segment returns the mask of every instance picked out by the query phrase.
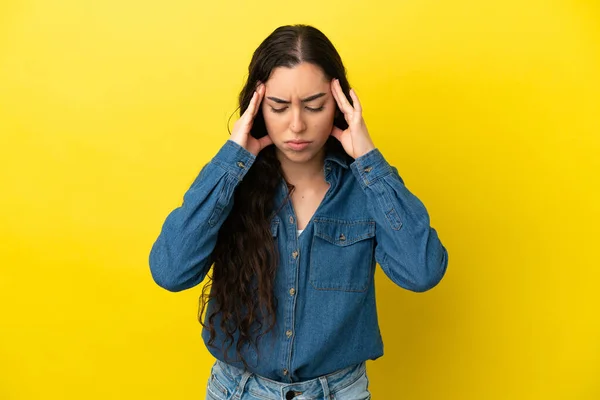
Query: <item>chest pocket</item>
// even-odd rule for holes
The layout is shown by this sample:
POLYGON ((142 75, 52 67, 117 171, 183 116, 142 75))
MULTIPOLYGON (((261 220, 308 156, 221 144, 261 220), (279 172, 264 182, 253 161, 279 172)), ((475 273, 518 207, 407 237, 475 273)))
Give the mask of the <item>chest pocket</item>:
POLYGON ((309 277, 310 283, 316 290, 331 290, 355 292, 363 292, 367 290, 372 279, 374 263, 375 229, 375 222, 371 220, 339 220, 319 218, 314 220, 314 234, 311 249, 309 277))

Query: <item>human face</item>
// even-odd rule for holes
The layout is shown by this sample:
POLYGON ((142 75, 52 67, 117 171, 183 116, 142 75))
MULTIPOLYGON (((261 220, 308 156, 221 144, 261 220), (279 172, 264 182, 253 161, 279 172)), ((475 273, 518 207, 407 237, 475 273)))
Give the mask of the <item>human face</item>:
POLYGON ((265 83, 266 92, 262 105, 262 110, 267 131, 277 150, 278 157, 282 157, 294 163, 305 163, 323 155, 322 150, 332 130, 335 113, 337 106, 331 92, 330 82, 321 69, 313 64, 304 62, 292 68, 280 67, 273 70, 271 76, 265 83))

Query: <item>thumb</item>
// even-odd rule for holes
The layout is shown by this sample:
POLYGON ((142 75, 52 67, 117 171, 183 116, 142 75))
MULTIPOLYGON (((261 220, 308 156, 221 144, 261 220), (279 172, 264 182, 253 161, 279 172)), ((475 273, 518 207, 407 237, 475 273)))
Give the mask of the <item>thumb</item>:
POLYGON ((258 140, 260 150, 261 150, 270 145, 274 143, 268 134, 258 140))
POLYGON ((343 131, 339 128, 335 126, 334 126, 332 130, 331 135, 334 136, 337 140, 341 141, 341 137, 343 133, 343 131))

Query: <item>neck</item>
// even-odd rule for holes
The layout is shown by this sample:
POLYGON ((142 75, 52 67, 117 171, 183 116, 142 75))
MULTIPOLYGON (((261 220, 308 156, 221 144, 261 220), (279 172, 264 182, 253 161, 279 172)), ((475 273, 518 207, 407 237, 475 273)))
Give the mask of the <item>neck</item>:
POLYGON ((314 181, 324 179, 323 171, 325 154, 325 147, 323 147, 319 153, 309 161, 300 163, 294 162, 288 159, 278 150, 276 151, 277 157, 280 161, 282 170, 285 178, 288 183, 295 186, 314 181))

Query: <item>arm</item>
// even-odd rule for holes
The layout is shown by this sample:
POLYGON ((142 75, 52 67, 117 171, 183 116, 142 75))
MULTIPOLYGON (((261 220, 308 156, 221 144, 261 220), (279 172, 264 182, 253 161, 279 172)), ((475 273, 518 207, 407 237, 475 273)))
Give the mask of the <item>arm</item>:
POLYGON ((161 231, 150 252, 149 261, 152 277, 158 285, 170 291, 179 291, 190 288, 202 282, 212 263, 211 256, 216 244, 218 232, 233 207, 233 193, 255 160, 255 156, 229 139, 210 162, 204 166, 198 176, 185 194, 182 205, 174 210, 167 216, 161 231))
POLYGON ((434 287, 444 276, 448 262, 448 254, 438 237, 437 232, 431 227, 428 213, 422 202, 408 190, 395 168, 389 165, 378 149, 374 149, 356 159, 351 165, 351 169, 367 196, 368 207, 376 223, 376 235, 377 245, 375 251, 376 260, 390 279, 399 286, 415 292, 423 292, 434 287))

